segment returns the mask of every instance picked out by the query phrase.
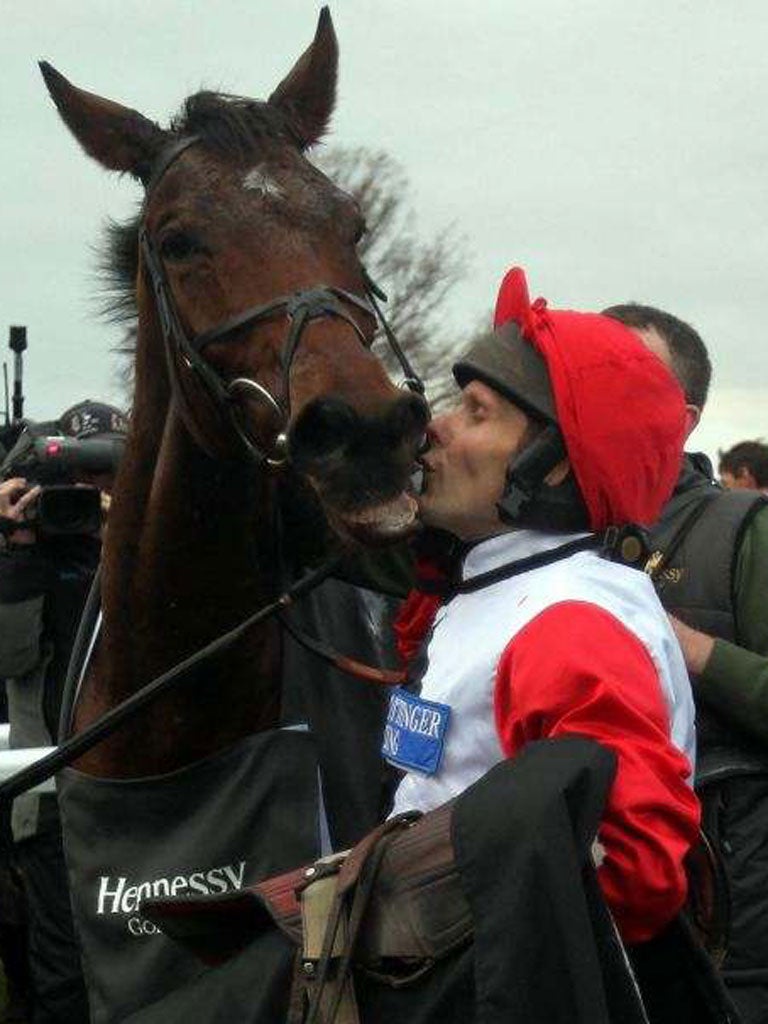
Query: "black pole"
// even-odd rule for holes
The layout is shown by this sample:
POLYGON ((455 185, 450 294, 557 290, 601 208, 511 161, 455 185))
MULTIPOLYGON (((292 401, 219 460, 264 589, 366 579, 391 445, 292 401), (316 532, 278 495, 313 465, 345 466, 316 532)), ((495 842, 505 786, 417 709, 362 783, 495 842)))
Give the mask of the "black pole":
POLYGON ((14 423, 20 423, 23 419, 23 407, 24 403, 23 388, 23 353, 27 348, 27 331, 26 326, 10 326, 9 348, 14 352, 14 374, 12 419, 14 423))

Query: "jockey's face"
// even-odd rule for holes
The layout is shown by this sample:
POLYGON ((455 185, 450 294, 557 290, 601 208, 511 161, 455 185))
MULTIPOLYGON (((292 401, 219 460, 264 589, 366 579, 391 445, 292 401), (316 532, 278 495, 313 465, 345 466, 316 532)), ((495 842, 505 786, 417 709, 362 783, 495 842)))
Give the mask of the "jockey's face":
POLYGON ((425 524, 443 529, 466 541, 478 540, 510 529, 499 520, 496 505, 503 493, 507 469, 511 458, 530 441, 531 421, 521 410, 482 382, 474 380, 464 388, 459 404, 450 411, 433 419, 427 427, 430 448, 422 459, 425 472, 424 489, 419 501, 420 517, 425 524))

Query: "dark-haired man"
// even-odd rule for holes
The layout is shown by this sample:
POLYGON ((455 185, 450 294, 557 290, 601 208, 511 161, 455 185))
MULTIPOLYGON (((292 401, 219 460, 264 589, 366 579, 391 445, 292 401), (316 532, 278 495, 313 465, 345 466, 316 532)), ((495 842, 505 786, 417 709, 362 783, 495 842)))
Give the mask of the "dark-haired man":
MULTIPOLYGON (((768 591, 768 503, 757 491, 724 491, 712 481, 711 466, 704 456, 687 454, 676 490, 653 534, 656 564, 655 577, 661 600, 674 617, 672 621, 692 676, 697 707, 697 788, 703 802, 705 828, 718 845, 730 883, 732 902, 732 935, 723 975, 748 1024, 768 1022, 768 617, 765 610, 768 591)), ((676 375, 686 395, 688 435, 698 422, 707 398, 711 369, 706 347, 694 328, 673 316, 649 306, 627 304, 609 308, 605 314, 631 327, 676 375)))
MULTIPOLYGON (((11 748, 46 747, 56 743, 65 674, 80 616, 100 558, 101 541, 98 521, 85 532, 59 532, 38 522, 40 485, 17 474, 16 465, 28 466, 32 476, 36 457, 29 457, 34 438, 53 435, 80 440, 119 438, 127 429, 123 415, 112 406, 88 400, 69 408, 56 422, 28 426, 7 457, 3 469, 7 479, 0 483, 0 515, 4 520, 4 543, 0 551, 0 675, 5 681, 8 696, 11 748)), ((26 793, 14 800, 11 820, 16 856, 24 884, 29 935, 29 955, 33 986, 33 1024, 87 1024, 89 1012, 72 922, 57 800, 54 793, 26 793)), ((93 457, 82 461, 94 471, 73 469, 66 483, 97 486, 105 509, 114 474, 105 456, 103 468, 93 457)))
POLYGON ((757 490, 768 495, 768 445, 761 440, 739 442, 728 450, 719 452, 718 472, 722 486, 728 489, 736 489, 757 490))

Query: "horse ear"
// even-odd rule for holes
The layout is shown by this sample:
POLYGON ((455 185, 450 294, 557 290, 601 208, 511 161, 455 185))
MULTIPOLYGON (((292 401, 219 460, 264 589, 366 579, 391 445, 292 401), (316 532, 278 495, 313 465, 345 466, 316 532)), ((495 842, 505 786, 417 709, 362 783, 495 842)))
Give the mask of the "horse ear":
POLYGON ((278 108, 286 115, 299 136, 302 148, 306 148, 317 142, 327 129, 335 105, 338 59, 338 45, 329 10, 326 5, 321 10, 314 40, 270 97, 269 103, 278 108))
POLYGON ((108 169, 129 173, 139 178, 145 178, 164 139, 164 132, 155 124, 136 111, 76 87, 48 63, 42 60, 39 66, 49 92, 63 120, 88 155, 94 158, 108 169))

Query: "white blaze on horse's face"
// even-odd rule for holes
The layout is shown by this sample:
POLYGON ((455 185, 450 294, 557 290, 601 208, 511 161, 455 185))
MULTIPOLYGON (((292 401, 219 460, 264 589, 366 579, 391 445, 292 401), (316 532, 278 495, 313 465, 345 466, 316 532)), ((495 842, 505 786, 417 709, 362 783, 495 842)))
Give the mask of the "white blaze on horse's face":
POLYGON ((244 176, 242 180, 242 187, 247 190, 254 191, 266 198, 274 199, 276 200, 285 198, 285 191, 282 186, 273 179, 266 171, 264 165, 257 165, 249 170, 244 176))

